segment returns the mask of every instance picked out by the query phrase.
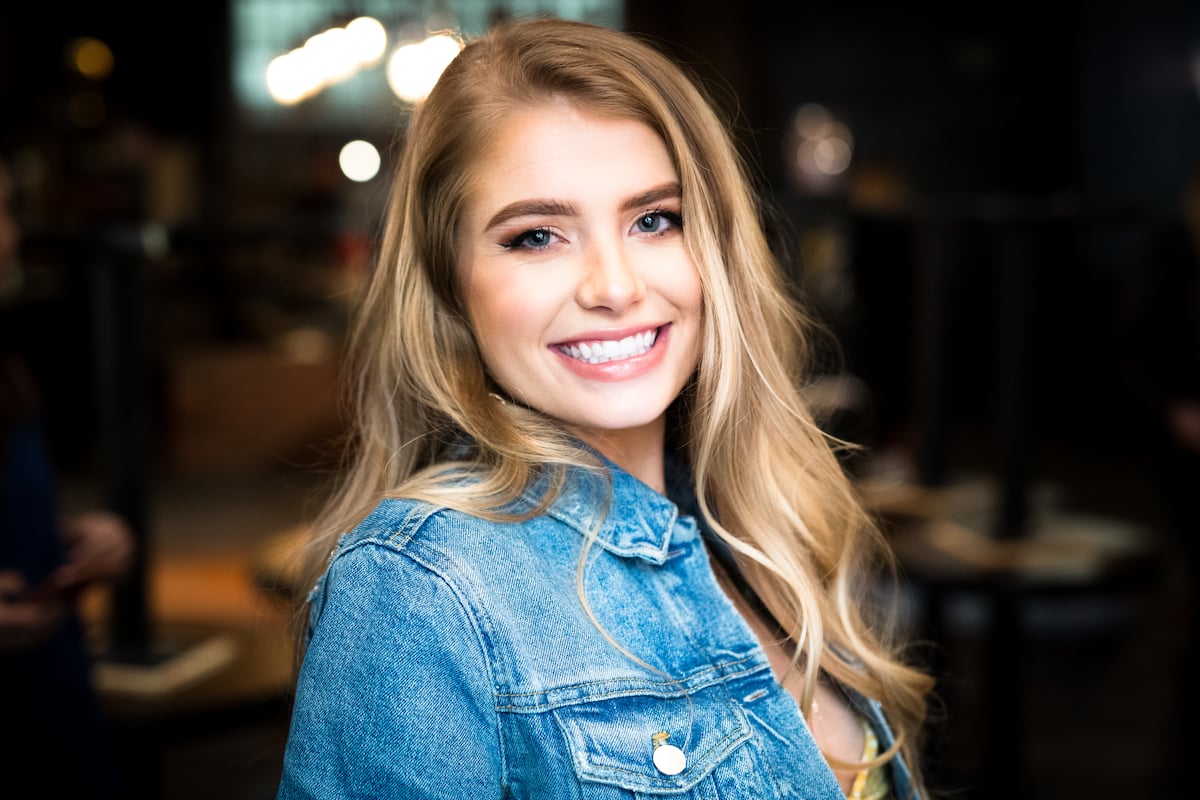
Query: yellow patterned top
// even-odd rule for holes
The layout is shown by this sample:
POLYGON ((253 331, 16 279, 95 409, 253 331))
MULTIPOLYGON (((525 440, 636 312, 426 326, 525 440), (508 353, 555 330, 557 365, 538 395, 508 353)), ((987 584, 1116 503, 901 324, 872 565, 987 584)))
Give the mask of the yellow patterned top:
MULTIPOLYGON (((873 768, 860 770, 857 774, 850 791, 847 796, 848 800, 888 800, 891 796, 891 788, 888 778, 887 765, 882 765, 873 768)), ((878 756, 879 746, 878 739, 868 722, 864 719, 862 723, 865 741, 862 761, 868 761, 878 756)))

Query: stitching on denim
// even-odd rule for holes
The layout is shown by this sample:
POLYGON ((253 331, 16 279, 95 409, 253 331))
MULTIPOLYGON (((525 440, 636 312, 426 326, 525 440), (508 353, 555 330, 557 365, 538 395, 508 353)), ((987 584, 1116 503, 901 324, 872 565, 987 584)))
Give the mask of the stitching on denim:
POLYGON ((418 501, 399 519, 389 513, 384 519, 368 523, 385 505, 389 507, 406 502, 400 499, 390 498, 381 501, 374 511, 357 526, 340 537, 336 548, 333 554, 333 558, 365 544, 381 545, 397 551, 404 549, 416 536, 428 520, 447 509, 418 501))
MULTIPOLYGON (((634 546, 621 546, 615 541, 616 537, 610 518, 606 518, 598 533, 596 541, 604 550, 625 558, 634 557, 645 558, 656 563, 660 558, 664 559, 671 540, 678 515, 671 515, 671 518, 661 531, 647 529, 642 531, 642 535, 636 537, 634 546)), ((547 514, 581 535, 586 535, 590 528, 584 526, 581 516, 559 508, 557 503, 547 510, 547 514)))
MULTIPOLYGON (((743 658, 708 666, 701 670, 691 673, 677 681, 666 681, 656 682, 651 685, 661 686, 676 685, 706 674, 750 661, 755 659, 754 653, 743 658)), ((534 696, 552 691, 556 692, 613 682, 612 680, 639 681, 643 680, 638 678, 630 678, 626 679, 601 679, 570 684, 550 690, 527 692, 498 693, 496 697, 521 697, 534 696)), ((669 696, 679 696, 686 693, 686 691, 671 692, 669 696)))
MULTIPOLYGON (((497 630, 485 609, 471 602, 469 597, 449 575, 421 554, 422 549, 445 555, 436 548, 401 547, 414 540, 419 531, 444 509, 425 503, 419 503, 404 518, 399 529, 382 541, 373 542, 388 549, 434 576, 455 596, 478 640, 486 671, 488 684, 496 687, 496 646, 493 641, 492 631, 497 630), (401 543, 395 540, 402 530, 410 530, 409 534, 401 543)), ((505 783, 509 783, 509 760, 504 737, 504 717, 500 715, 497 707, 496 728, 496 741, 500 762, 500 772, 505 783)))
POLYGON ((744 713, 749 717, 754 719, 758 724, 787 745, 794 747, 798 746, 798 743, 790 739, 772 726, 763 718, 749 709, 743 708, 744 713))
MULTIPOLYGON (((721 760, 740 744, 750 739, 752 732, 744 719, 738 719, 739 726, 729 732, 712 744, 709 748, 698 755, 693 770, 700 773, 695 782, 709 774, 719 765, 721 760), (702 769, 699 765, 708 765, 709 762, 716 762, 702 769), (723 751, 714 756, 717 750, 723 751)), ((682 788, 683 784, 664 778, 658 778, 646 772, 641 772, 614 765, 603 765, 589 774, 597 776, 603 771, 625 774, 638 777, 647 788, 682 788)))
MULTIPOLYGON (((765 747, 762 747, 761 738, 752 725, 750 725, 751 734, 750 738, 753 742, 755 746, 751 748, 751 756, 756 764, 761 765, 765 770, 775 794, 779 795, 780 783, 771 764, 771 759, 765 755, 765 747)), ((743 708, 746 713, 752 713, 747 710, 743 708)))
MULTIPOLYGON (((663 699, 680 697, 702 690, 720 681, 736 679, 762 670, 767 665, 757 664, 751 668, 734 672, 724 673, 717 677, 708 679, 704 682, 693 684, 687 689, 668 692, 648 688, 644 685, 612 690, 596 694, 589 694, 578 698, 547 701, 533 705, 497 704, 497 711, 513 713, 536 713, 571 706, 621 697, 640 696, 650 696, 663 699)), ((497 694, 495 698, 536 696, 546 692, 532 692, 521 694, 497 694)), ((549 690, 558 693, 570 688, 582 687, 591 684, 579 684, 575 686, 549 690)), ((652 686, 661 686, 676 685, 672 683, 659 683, 652 686)), ((742 663, 752 659, 744 659, 730 664, 742 663)), ((606 683, 599 681, 593 683, 606 683)))

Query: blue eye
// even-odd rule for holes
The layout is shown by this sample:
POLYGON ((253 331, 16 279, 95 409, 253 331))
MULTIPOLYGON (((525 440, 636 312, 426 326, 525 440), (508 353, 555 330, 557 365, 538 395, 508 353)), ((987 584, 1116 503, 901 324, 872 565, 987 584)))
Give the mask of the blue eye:
POLYGON ((548 247, 552 242, 553 235, 549 230, 538 228, 522 232, 518 235, 503 245, 506 248, 517 248, 540 249, 548 247))
POLYGON ((678 214, 662 211, 655 211, 643 215, 635 222, 635 227, 638 232, 655 234, 664 232, 672 227, 682 228, 682 219, 678 214))
POLYGON ((530 246, 537 247, 543 247, 550 243, 550 236, 549 232, 542 229, 539 229, 528 232, 523 239, 524 243, 530 246))

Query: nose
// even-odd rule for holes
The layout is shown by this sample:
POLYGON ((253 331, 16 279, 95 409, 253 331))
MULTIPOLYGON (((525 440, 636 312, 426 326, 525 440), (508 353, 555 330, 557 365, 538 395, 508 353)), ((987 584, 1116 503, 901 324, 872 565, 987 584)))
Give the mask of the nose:
POLYGON ((619 311, 641 300, 646 293, 646 285, 632 255, 619 243, 596 242, 586 249, 582 275, 577 288, 577 300, 583 308, 619 311))

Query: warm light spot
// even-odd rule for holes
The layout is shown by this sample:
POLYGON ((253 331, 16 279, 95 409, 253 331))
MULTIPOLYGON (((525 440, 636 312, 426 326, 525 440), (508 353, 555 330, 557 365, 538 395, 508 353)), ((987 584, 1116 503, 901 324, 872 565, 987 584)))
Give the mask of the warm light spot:
POLYGON ((854 140, 850 129, 844 124, 836 120, 833 114, 824 106, 818 103, 807 103, 795 111, 788 137, 788 151, 790 171, 797 182, 809 189, 828 189, 834 187, 830 179, 846 171, 849 167, 853 156, 854 140))
POLYGON ((301 101, 313 91, 314 87, 311 71, 305 68, 303 53, 298 50, 275 57, 269 64, 266 71, 266 80, 268 91, 277 102, 289 105, 301 101))
POLYGON ((332 28, 308 38, 302 49, 305 55, 306 62, 312 66, 315 73, 320 75, 319 84, 330 85, 344 80, 352 75, 358 67, 353 38, 344 28, 332 28))
POLYGON ((113 54, 108 46, 102 41, 95 38, 88 37, 77 39, 72 43, 70 50, 70 62, 73 68, 86 77, 97 80, 107 77, 112 71, 114 64, 113 54))
POLYGON ((797 144, 795 148, 794 159, 794 165, 804 169, 810 165, 815 164, 815 152, 819 140, 809 139, 802 139, 797 144))
POLYGON ((376 19, 364 16, 355 19, 346 25, 345 29, 348 33, 353 44, 352 48, 360 65, 366 66, 379 62, 386 48, 387 42, 387 32, 383 25, 376 19))
POLYGON ((801 138, 810 139, 818 139, 825 136, 832 121, 832 117, 827 108, 817 103, 806 103, 795 112, 793 119, 793 126, 795 131, 801 138))
POLYGON ((404 45, 396 49, 388 61, 387 70, 388 83, 398 98, 415 104, 426 97, 442 72, 460 51, 461 43, 449 34, 436 34, 419 43, 404 45))
POLYGON ((326 87, 350 79, 363 67, 378 61, 386 47, 387 32, 378 21, 368 17, 359 17, 344 27, 334 27, 313 35, 300 47, 274 58, 268 65, 265 76, 268 91, 276 102, 288 105, 297 103, 316 94, 326 87))
POLYGON ((851 148, 845 140, 832 137, 828 137, 818 142, 814 152, 814 163, 818 170, 828 175, 835 175, 844 171, 849 165, 851 157, 851 148))
POLYGON ((814 164, 819 171, 827 175, 834 175, 839 174, 847 169, 851 160, 853 149, 853 138, 848 128, 843 124, 834 122, 830 124, 826 135, 819 140, 814 152, 814 164))
POLYGON ((339 154, 339 164, 344 175, 351 180, 358 182, 364 182, 372 179, 379 171, 381 160, 378 150, 369 142, 362 140, 355 140, 344 145, 339 154))

